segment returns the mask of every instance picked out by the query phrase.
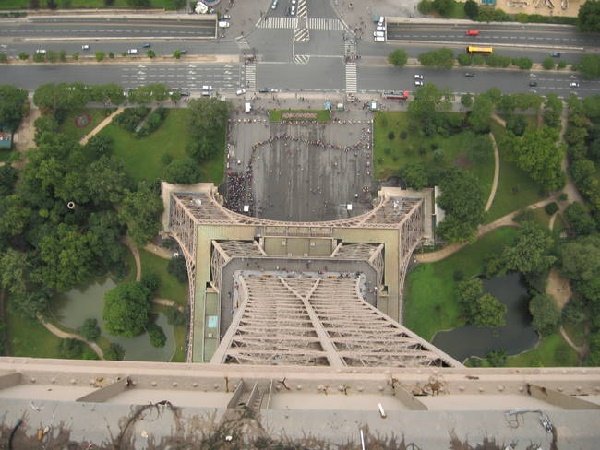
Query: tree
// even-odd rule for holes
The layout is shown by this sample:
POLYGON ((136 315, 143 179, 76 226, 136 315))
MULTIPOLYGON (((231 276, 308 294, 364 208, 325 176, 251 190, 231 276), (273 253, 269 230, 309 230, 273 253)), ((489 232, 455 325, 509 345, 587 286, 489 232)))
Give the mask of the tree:
POLYGON ((137 191, 127 193, 124 197, 120 214, 127 226, 128 233, 137 245, 143 245, 154 237, 158 232, 160 228, 159 219, 159 215, 162 211, 162 203, 159 196, 150 190, 150 186, 144 183, 140 183, 137 191))
POLYGON ((118 285, 114 288, 106 293, 104 297, 105 302, 103 312, 103 318, 106 329, 110 334, 117 336, 133 337, 142 334, 148 323, 151 308, 150 297, 150 292, 138 282, 127 282, 118 285))
POLYGON ((472 94, 466 93, 461 96, 461 103, 465 108, 469 108, 472 107, 474 102, 472 94))
POLYGON ((388 55, 388 62, 393 65, 401 67, 405 65, 406 64, 408 59, 406 51, 402 49, 397 49, 388 55))
POLYGON ((581 238, 576 241, 567 243, 562 246, 560 252, 562 269, 562 273, 569 278, 576 280, 592 280, 600 277, 600 237, 596 235, 581 238))
POLYGON ((577 66, 583 77, 587 79, 591 79, 600 77, 600 55, 592 54, 587 54, 582 56, 581 60, 577 66))
POLYGON ((592 32, 600 32, 600 0, 587 0, 580 8, 578 14, 578 26, 581 31, 592 32))
POLYGON ((463 313, 467 319, 469 323, 476 310, 477 305, 477 301, 483 294, 483 284, 480 278, 470 278, 459 283, 457 288, 458 294, 459 304, 463 313))
POLYGON ((111 361, 120 361, 124 359, 125 351, 123 347, 119 344, 111 343, 108 349, 104 351, 104 359, 111 361))
POLYGON ((443 121, 442 112, 449 111, 451 107, 450 94, 446 91, 441 91, 434 84, 427 83, 415 92, 413 101, 409 103, 408 109, 409 117, 413 125, 429 136, 437 133, 439 124, 443 121))
POLYGON ((530 301, 529 310, 533 317, 533 326, 540 335, 547 336, 557 331, 560 319, 560 312, 553 298, 546 294, 537 293, 530 301))
POLYGON ((59 353, 62 358, 67 359, 80 359, 83 352, 83 344, 80 340, 72 338, 65 338, 67 339, 62 339, 59 345, 59 353))
POLYGON ((86 151, 90 153, 93 157, 95 159, 99 158, 103 156, 108 156, 112 155, 114 148, 114 139, 110 136, 98 134, 91 137, 85 147, 86 151))
POLYGON ((129 101, 140 104, 145 104, 156 101, 163 101, 169 98, 167 86, 158 82, 153 84, 145 85, 129 91, 128 96, 129 101))
POLYGON ((562 102, 555 93, 551 93, 546 96, 546 100, 544 106, 543 118, 546 125, 553 128, 558 128, 560 125, 560 116, 562 112, 563 106, 562 102))
POLYGON ((474 131, 481 134, 489 132, 490 122, 491 115, 493 111, 493 104, 491 99, 486 95, 477 95, 475 98, 472 109, 468 115, 467 121, 474 131))
POLYGON ((570 204, 565 211, 565 217, 570 226, 571 231, 578 235, 586 235, 591 233, 596 229, 596 225, 593 219, 583 204, 579 202, 575 202, 570 204))
POLYGON ((150 7, 150 0, 127 0, 127 5, 134 8, 146 8, 150 7))
POLYGON ((4 125, 8 131, 15 132, 17 129, 22 119, 28 112, 29 108, 28 95, 27 91, 8 85, 0 85, 0 125, 4 125))
POLYGON ((201 180, 202 176, 201 172, 200 172, 198 163, 190 158, 186 158, 184 159, 178 159, 171 162, 164 170, 164 180, 169 183, 184 184, 190 184, 197 183, 201 180))
POLYGON ((561 163, 565 150, 562 145, 557 145, 558 135, 558 131, 547 127, 543 127, 540 129, 529 129, 524 132, 523 136, 510 138, 510 158, 515 161, 518 167, 527 172, 534 181, 541 184, 547 191, 555 191, 561 188, 564 184, 564 175, 561 169, 561 163))
POLYGON ((79 334, 89 341, 95 341, 99 338, 101 334, 101 330, 98 324, 97 319, 93 318, 86 318, 82 326, 78 330, 79 334))
POLYGON ((97 62, 100 62, 104 60, 105 58, 105 53, 100 51, 95 53, 95 58, 97 62))
POLYGON ((554 246, 554 241, 551 235, 548 231, 532 221, 525 221, 522 226, 514 243, 505 247, 499 256, 499 262, 496 273, 504 273, 508 271, 517 271, 525 274, 532 273, 539 273, 547 269, 553 265, 557 258, 551 254, 554 246))
POLYGON ((439 197, 438 204, 446 213, 445 220, 439 224, 438 231, 441 237, 449 242, 455 242, 467 240, 474 235, 477 225, 483 221, 485 202, 480 183, 476 176, 469 172, 458 169, 453 169, 444 176, 440 183, 441 196, 439 197))
POLYGON ((161 283, 161 279, 156 273, 150 272, 151 273, 146 273, 142 275, 140 282, 151 294, 155 293, 159 288, 161 283))
POLYGON ((169 260, 167 267, 167 271, 181 282, 185 284, 188 280, 188 277, 185 258, 182 256, 176 256, 169 260))
POLYGON ((83 84, 79 83, 67 84, 68 83, 55 84, 51 83, 42 85, 34 92, 33 101, 44 112, 49 112, 55 115, 58 122, 61 122, 60 118, 66 116, 66 112, 70 110, 82 108, 89 100, 89 92, 83 84))
POLYGON ((467 0, 464 4, 464 11, 466 16, 472 20, 476 20, 478 16, 479 12, 479 5, 473 0, 467 0))
POLYGON ((0 166, 0 196, 6 196, 12 193, 18 179, 18 171, 13 166, 9 164, 5 164, 4 166, 0 166))
POLYGON ((166 343, 166 337, 162 328, 158 325, 154 323, 150 323, 147 327, 147 331, 149 335, 150 341, 152 346, 158 348, 164 347, 166 343))
POLYGON ((402 180, 406 185, 408 187, 419 190, 423 188, 427 185, 428 180, 427 173, 425 166, 422 162, 414 162, 408 163, 400 170, 400 176, 402 180))
POLYGON ((431 66, 443 69, 451 69, 454 64, 454 56, 452 50, 447 48, 440 48, 440 49, 427 52, 420 54, 418 57, 420 63, 425 66, 431 66))
POLYGON ((197 161, 201 161, 209 158, 216 153, 223 151, 225 133, 227 120, 229 115, 230 104, 219 100, 215 98, 202 98, 193 100, 188 103, 189 116, 188 123, 188 131, 191 137, 187 149, 188 154, 197 161))
POLYGON ((508 117, 506 123, 506 129, 516 136, 522 136, 527 128, 527 122, 523 115, 519 114, 513 114, 508 117))
POLYGON ((433 9, 438 12, 440 16, 445 17, 449 17, 452 11, 453 6, 454 2, 451 0, 433 0, 432 5, 433 5, 433 9))
POLYGON ((514 59, 513 57, 511 63, 516 66, 523 70, 528 70, 532 68, 533 66, 533 62, 530 58, 524 57, 515 57, 514 59))
POLYGON ((507 307, 491 294, 486 293, 477 299, 477 300, 472 322, 475 326, 496 327, 504 326, 506 323, 506 315, 507 307))

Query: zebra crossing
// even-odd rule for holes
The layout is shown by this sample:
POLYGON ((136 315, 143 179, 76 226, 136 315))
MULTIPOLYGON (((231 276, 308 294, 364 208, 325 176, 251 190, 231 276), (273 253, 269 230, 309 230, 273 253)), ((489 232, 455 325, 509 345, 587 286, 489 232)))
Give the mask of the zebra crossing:
POLYGON ((355 63, 347 63, 345 66, 345 83, 346 89, 345 89, 347 93, 357 93, 357 67, 355 63))
POLYGON ((307 4, 307 0, 298 0, 297 9, 297 17, 302 18, 308 17, 307 16, 308 9, 307 4))
POLYGON ((310 37, 308 28, 304 27, 302 28, 298 28, 294 29, 294 41, 297 42, 304 42, 309 41, 310 37))
POLYGON ((294 64, 306 65, 309 61, 310 55, 303 55, 297 54, 295 55, 294 56, 294 64))
POLYGON ((256 63, 248 63, 245 67, 245 74, 246 88, 250 91, 256 91, 256 63))
POLYGON ((311 30, 334 31, 342 31, 345 29, 344 25, 342 21, 338 19, 328 18, 308 18, 308 28, 311 30))
POLYGON ((268 17, 261 20, 258 24, 258 28, 263 29, 293 29, 297 28, 298 22, 298 17, 268 17))

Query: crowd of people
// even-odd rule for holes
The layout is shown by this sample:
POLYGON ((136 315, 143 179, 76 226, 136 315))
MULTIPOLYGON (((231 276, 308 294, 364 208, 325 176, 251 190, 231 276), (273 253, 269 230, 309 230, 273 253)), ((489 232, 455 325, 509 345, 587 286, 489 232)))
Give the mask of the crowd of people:
POLYGON ((225 205, 230 209, 236 212, 247 215, 251 215, 254 208, 254 200, 252 186, 252 181, 253 177, 251 168, 250 167, 242 172, 237 172, 230 170, 227 173, 227 189, 225 205), (245 206, 247 207, 245 211, 245 206))

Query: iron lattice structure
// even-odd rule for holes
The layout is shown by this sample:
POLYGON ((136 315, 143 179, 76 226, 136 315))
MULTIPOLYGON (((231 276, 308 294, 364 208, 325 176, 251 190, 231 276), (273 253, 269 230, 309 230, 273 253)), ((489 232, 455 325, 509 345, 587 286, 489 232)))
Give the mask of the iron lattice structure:
POLYGON ((188 361, 196 360, 228 363, 411 367, 416 366, 461 366, 458 362, 400 325, 402 285, 415 248, 426 238, 431 238, 431 193, 408 192, 395 188, 382 188, 372 210, 354 217, 318 222, 289 222, 244 216, 225 208, 215 186, 205 184, 185 186, 163 184, 164 227, 178 242, 187 261, 191 324, 188 339, 188 361), (286 271, 287 264, 296 268, 286 271), (250 263, 255 271, 247 270, 250 263))
POLYGON ((273 274, 242 274, 236 278, 242 298, 242 303, 234 319, 212 359, 214 363, 308 365, 405 367, 430 366, 448 367, 456 365, 455 361, 362 299, 361 277, 347 277, 342 275, 325 274, 321 276, 280 276, 273 274))

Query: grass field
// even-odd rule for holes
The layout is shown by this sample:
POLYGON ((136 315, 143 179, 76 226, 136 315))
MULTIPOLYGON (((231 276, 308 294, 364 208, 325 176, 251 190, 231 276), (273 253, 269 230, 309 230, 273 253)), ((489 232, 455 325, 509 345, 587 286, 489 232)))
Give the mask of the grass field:
MULTIPOLYGON (((480 181, 486 197, 490 192, 493 178, 494 164, 492 147, 482 162, 474 163, 469 158, 469 152, 474 141, 474 136, 471 132, 447 137, 438 136, 432 137, 420 136, 411 130, 408 120, 408 114, 401 112, 380 112, 376 114, 374 128, 374 155, 375 177, 379 180, 384 180, 398 173, 406 164, 421 161, 427 165, 436 164, 445 164, 458 166, 467 169, 476 175, 480 181), (443 155, 442 163, 434 158, 434 154, 441 151, 443 155)), ((488 139, 486 136, 476 138, 488 139)))
POLYGON ((499 155, 500 165, 498 187, 494 201, 486 217, 486 222, 491 222, 513 211, 524 207, 534 203, 544 197, 540 186, 533 182, 527 174, 506 159, 506 150, 501 147, 501 137, 505 132, 504 128, 496 124, 492 124, 492 129, 499 147, 499 155))
POLYGON ((176 278, 167 272, 168 261, 158 256, 152 254, 140 248, 140 255, 142 270, 142 276, 146 273, 154 273, 160 277, 161 285, 156 295, 161 298, 164 298, 172 300, 179 304, 183 305, 187 305, 187 286, 183 283, 179 282, 176 278))
POLYGON ((11 356, 22 357, 59 358, 59 346, 61 339, 56 337, 46 329, 36 320, 23 318, 16 314, 8 314, 6 319, 7 325, 7 334, 10 338, 11 356))
POLYGON ((536 348, 518 355, 508 357, 507 362, 507 366, 512 367, 548 367, 561 366, 572 367, 580 365, 578 358, 577 353, 573 351, 559 334, 553 334, 542 339, 536 348))
MULTIPOLYGON (((104 8, 105 6, 104 0, 56 0, 57 8, 104 8)), ((29 0, 0 0, 0 9, 27 9, 30 2, 29 0)), ((150 0, 150 4, 152 8, 159 8, 172 9, 173 4, 173 0, 150 0)), ((127 0, 115 0, 112 7, 119 8, 128 8, 127 0)), ((47 0, 40 0, 40 8, 47 8, 47 0)))
MULTIPOLYGON (((162 160, 163 155, 169 155, 174 159, 179 159, 187 157, 186 148, 189 137, 187 130, 187 121, 188 109, 171 109, 164 122, 158 130, 149 136, 142 138, 138 138, 115 124, 110 124, 102 130, 101 134, 113 137, 115 144, 115 155, 123 161, 127 172, 135 181, 146 180, 154 180, 161 177, 165 166, 162 160)), ((220 184, 223 178, 224 155, 225 139, 223 135, 223 141, 212 160, 202 163, 200 169, 203 176, 201 181, 220 184)))
MULTIPOLYGON (((316 113, 316 121, 323 123, 331 121, 331 116, 330 111, 326 110, 270 110, 269 113, 269 120, 272 122, 283 122, 283 113, 316 113)), ((299 118, 292 120, 302 121, 303 119, 299 118)))
POLYGON ((78 141, 90 132, 106 117, 104 109, 87 109, 82 111, 72 112, 69 113, 64 123, 59 127, 59 131, 63 133, 68 137, 78 141), (89 114, 91 120, 85 127, 79 128, 76 124, 77 117, 84 114, 89 114))
POLYGON ((518 232, 512 228, 501 228, 484 236, 474 243, 467 246, 457 253, 439 262, 427 264, 421 264, 408 274, 405 286, 404 307, 404 324, 413 331, 425 339, 430 340, 437 331, 453 328, 462 325, 458 303, 455 294, 457 283, 454 279, 454 274, 457 270, 462 272, 465 279, 482 273, 484 259, 490 254, 497 253, 506 245, 512 242, 518 232))

